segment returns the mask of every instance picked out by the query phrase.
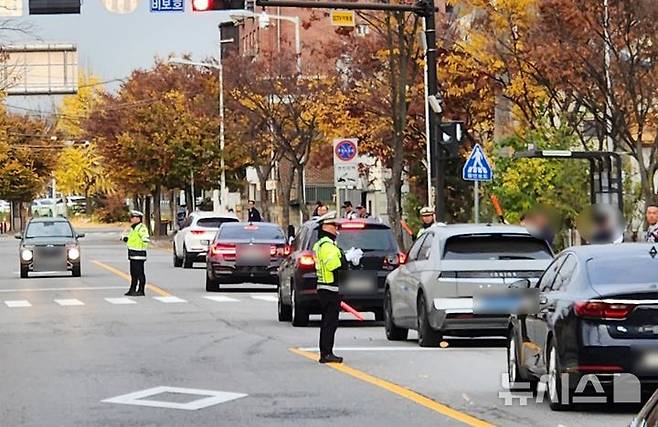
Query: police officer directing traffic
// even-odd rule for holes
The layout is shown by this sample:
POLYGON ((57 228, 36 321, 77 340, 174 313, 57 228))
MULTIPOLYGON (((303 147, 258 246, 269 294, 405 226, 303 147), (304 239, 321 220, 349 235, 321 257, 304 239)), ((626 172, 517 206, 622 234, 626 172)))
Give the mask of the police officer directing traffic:
POLYGON ((337 232, 336 213, 332 212, 317 219, 320 225, 319 239, 312 248, 316 256, 317 294, 320 301, 322 318, 321 323, 319 343, 320 353, 319 363, 342 363, 343 358, 333 354, 335 334, 338 325, 340 306, 339 281, 335 274, 346 265, 343 255, 336 243, 337 232))
POLYGON ((416 240, 429 228, 435 223, 434 210, 430 207, 424 207, 420 210, 421 222, 422 220, 421 227, 416 236, 416 240))
POLYGON ((144 216, 142 212, 134 210, 130 214, 131 230, 123 237, 123 241, 126 242, 130 264, 131 285, 129 291, 124 295, 129 296, 145 296, 145 291, 146 280, 144 267, 146 259, 148 243, 150 242, 148 229, 142 221, 144 216))

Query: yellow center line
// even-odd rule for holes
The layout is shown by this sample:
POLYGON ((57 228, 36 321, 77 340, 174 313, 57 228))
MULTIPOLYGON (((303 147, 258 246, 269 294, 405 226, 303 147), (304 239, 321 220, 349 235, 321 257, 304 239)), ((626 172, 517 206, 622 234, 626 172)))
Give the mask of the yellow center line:
MULTIPOLYGON (((96 260, 92 260, 93 263, 102 268, 118 276, 123 278, 129 282, 131 281, 130 275, 123 272, 109 265, 102 262, 96 260)), ((171 294, 157 286, 152 284, 147 284, 146 287, 152 291, 162 296, 171 296, 171 294)))
MULTIPOLYGON (((362 371, 343 364, 329 363, 326 366, 383 389, 443 415, 463 423, 470 426, 483 427, 490 427, 494 425, 484 421, 431 399, 409 389, 379 378, 362 371)), ((290 348, 289 351, 317 362, 319 356, 315 353, 304 351, 297 348, 290 348)))

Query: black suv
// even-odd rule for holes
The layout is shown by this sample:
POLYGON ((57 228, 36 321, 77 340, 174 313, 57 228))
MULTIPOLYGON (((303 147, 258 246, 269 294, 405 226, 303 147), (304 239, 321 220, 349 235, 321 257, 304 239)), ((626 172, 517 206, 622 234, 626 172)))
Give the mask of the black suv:
MULTIPOLYGON (((339 220, 337 243, 343 251, 353 248, 359 248, 365 253, 357 267, 348 262, 349 270, 340 273, 340 281, 342 300, 359 311, 373 311, 377 320, 383 320, 383 297, 386 276, 404 260, 405 255, 400 252, 390 227, 374 219, 362 220, 339 220)), ((312 246, 318 241, 319 223, 315 220, 311 220, 302 225, 294 240, 290 256, 283 261, 279 269, 278 306, 278 317, 280 321, 292 321, 293 326, 307 326, 309 319, 309 315, 321 313, 316 287, 315 257, 312 246)))

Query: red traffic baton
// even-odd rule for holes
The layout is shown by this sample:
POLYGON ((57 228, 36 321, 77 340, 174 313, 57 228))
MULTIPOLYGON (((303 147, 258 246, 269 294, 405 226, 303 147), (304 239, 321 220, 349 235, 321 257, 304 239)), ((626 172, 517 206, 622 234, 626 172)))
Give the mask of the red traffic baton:
POLYGON ((341 301, 340 304, 340 308, 341 306, 342 310, 348 312, 353 315, 356 319, 360 321, 364 321, 364 318, 361 313, 356 310, 345 302, 341 301))

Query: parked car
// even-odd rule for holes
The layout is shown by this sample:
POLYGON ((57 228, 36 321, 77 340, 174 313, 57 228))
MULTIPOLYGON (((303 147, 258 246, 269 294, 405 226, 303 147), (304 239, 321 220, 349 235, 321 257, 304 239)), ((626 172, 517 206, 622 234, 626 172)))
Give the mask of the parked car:
POLYGON ((20 278, 27 278, 30 272, 62 272, 71 271, 73 277, 81 277, 81 266, 80 261, 81 253, 78 239, 84 237, 84 233, 76 233, 67 219, 62 217, 53 218, 33 218, 29 220, 24 233, 15 235, 16 238, 21 240, 19 247, 20 271, 20 278))
POLYGON ((546 242, 531 235, 526 228, 517 226, 482 224, 464 224, 460 225, 436 225, 428 229, 414 244, 408 254, 407 261, 388 276, 384 304, 386 336, 390 340, 406 340, 410 329, 418 330, 418 344, 423 347, 437 347, 444 335, 481 336, 506 336, 509 324, 508 315, 487 315, 473 314, 473 296, 477 289, 495 287, 505 287, 512 282, 524 277, 536 281, 553 258, 552 250, 546 242))
POLYGON ((194 262, 200 262, 205 260, 209 245, 214 239, 221 225, 228 222, 239 222, 238 218, 234 215, 230 214, 219 214, 211 212, 204 212, 198 211, 189 215, 182 224, 180 230, 174 235, 173 242, 173 261, 174 267, 192 268, 194 262))
POLYGON ((543 374, 548 376, 547 388, 551 399, 550 407, 554 410, 566 409, 572 405, 572 394, 582 377, 595 375, 604 387, 611 385, 615 376, 624 373, 634 374, 642 385, 652 387, 658 385, 658 264, 654 244, 614 244, 584 246, 565 249, 548 267, 536 286, 540 292, 538 313, 511 317, 508 344, 508 366, 510 383, 529 382, 534 388, 543 374))
POLYGON ((47 198, 42 199, 38 199, 34 200, 31 206, 31 210, 32 216, 39 217, 55 217, 66 216, 66 202, 61 198, 53 199, 47 198))
POLYGON ((239 223, 229 222, 222 225, 208 250, 206 266, 206 291, 218 291, 221 284, 230 283, 255 283, 278 284, 278 277, 277 272, 282 260, 288 255, 288 247, 284 233, 280 226, 270 223, 239 223))
POLYGON ((8 201, 4 200, 0 200, 0 213, 9 213, 11 209, 11 205, 8 201))
MULTIPOLYGON (((353 248, 360 248, 364 253, 359 265, 355 266, 349 263, 349 270, 341 273, 341 292, 343 300, 358 310, 366 312, 374 312, 376 320, 383 320, 382 308, 386 275, 404 261, 405 254, 401 253, 389 227, 375 219, 338 221, 338 246, 344 251, 353 248)), ((316 289, 317 281, 315 266, 315 256, 312 249, 318 238, 319 225, 317 220, 311 220, 302 225, 293 242, 290 256, 283 261, 279 270, 279 296, 278 317, 280 321, 292 321, 293 326, 307 326, 310 315, 320 313, 320 307, 316 289)))
POLYGON ((67 208, 69 212, 78 213, 87 213, 87 202, 85 196, 66 196, 66 202, 67 208))

